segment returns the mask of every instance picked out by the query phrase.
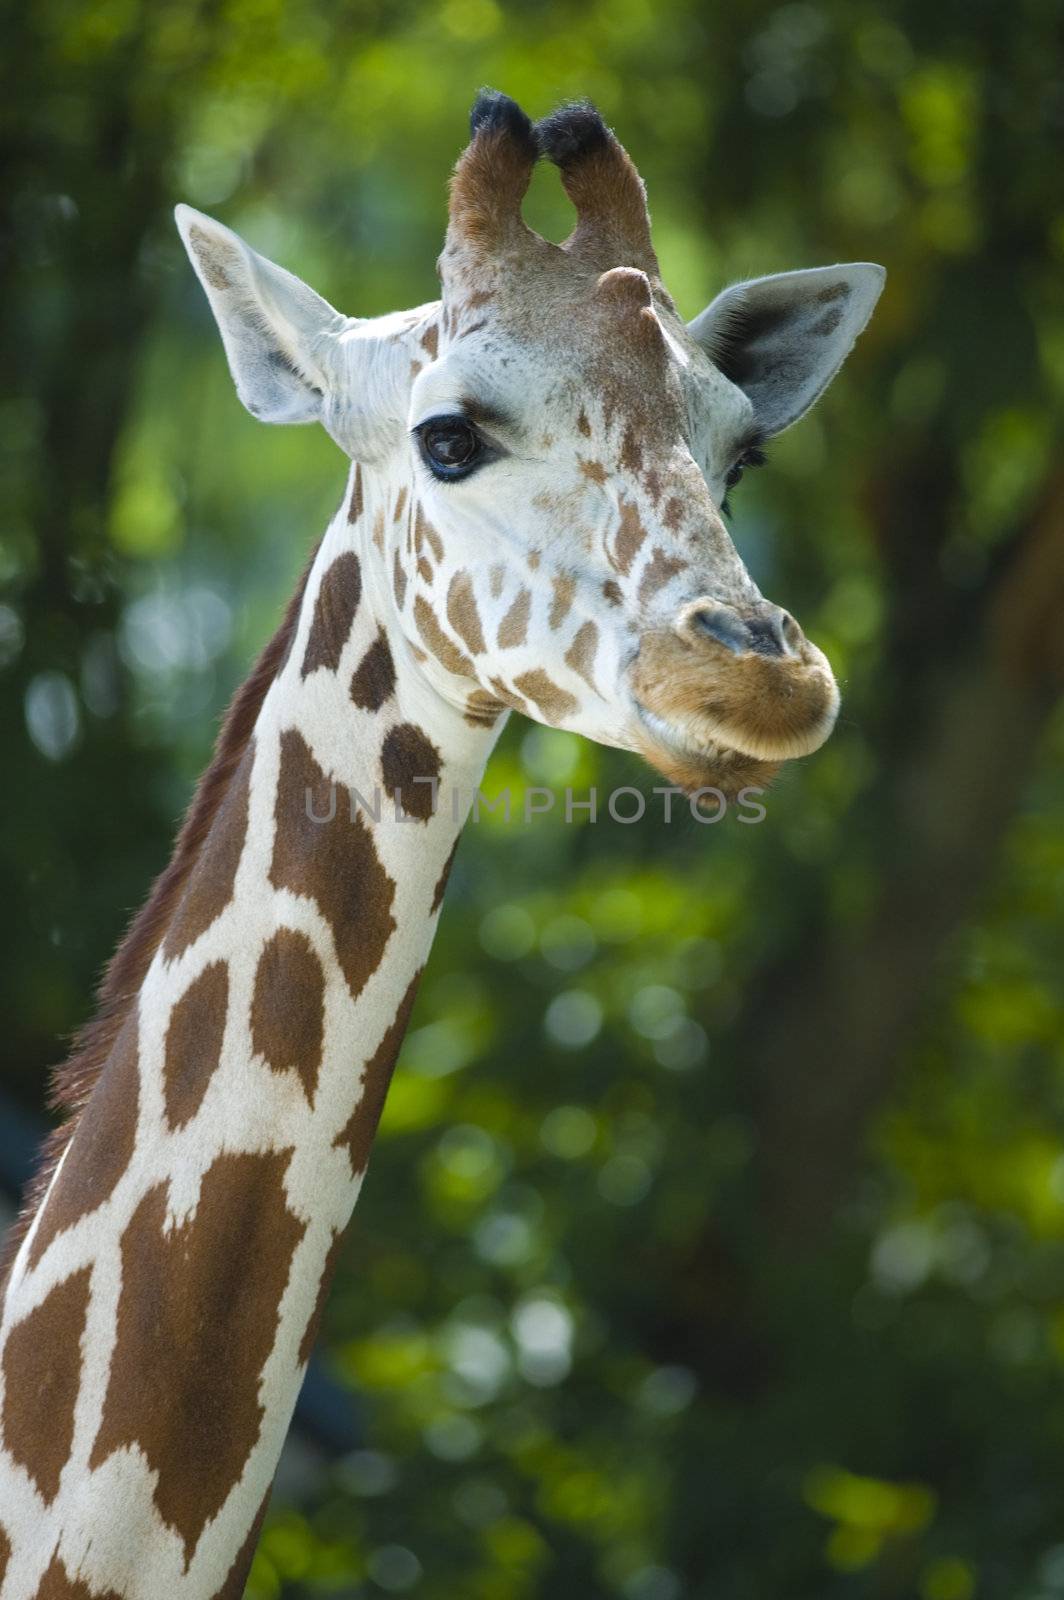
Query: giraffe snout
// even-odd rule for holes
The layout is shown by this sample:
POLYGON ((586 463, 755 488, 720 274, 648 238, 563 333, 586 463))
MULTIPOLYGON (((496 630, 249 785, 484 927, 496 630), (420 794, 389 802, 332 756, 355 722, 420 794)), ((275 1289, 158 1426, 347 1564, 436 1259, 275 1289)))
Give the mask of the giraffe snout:
POLYGON ((785 610, 761 598, 733 605, 704 595, 686 603, 675 616, 672 626, 645 637, 634 669, 633 686, 639 704, 661 723, 680 732, 685 747, 724 747, 757 760, 776 762, 810 753, 829 736, 839 707, 838 689, 828 661, 785 610))

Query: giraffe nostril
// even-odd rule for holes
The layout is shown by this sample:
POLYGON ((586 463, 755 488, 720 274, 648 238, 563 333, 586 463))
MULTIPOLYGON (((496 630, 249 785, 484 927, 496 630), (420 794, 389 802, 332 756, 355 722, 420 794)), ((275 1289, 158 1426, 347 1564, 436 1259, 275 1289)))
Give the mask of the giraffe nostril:
POLYGON ((800 627, 792 616, 784 611, 782 615, 782 628, 784 641, 791 651, 797 651, 803 642, 804 636, 800 627))
POLYGON ((735 654, 742 654, 752 649, 748 627, 731 607, 709 603, 702 606, 691 615, 691 622, 693 626, 735 654))
POLYGON ((766 608, 766 610, 747 620, 747 627, 750 638, 750 648, 761 654, 776 656, 784 654, 787 648, 784 625, 784 613, 774 608, 766 608))
POLYGON ((687 612, 684 625, 687 629, 707 636, 736 655, 757 654, 770 657, 781 657, 797 653, 803 638, 800 628, 790 615, 776 606, 763 602, 744 616, 728 604, 707 600, 696 605, 687 612))

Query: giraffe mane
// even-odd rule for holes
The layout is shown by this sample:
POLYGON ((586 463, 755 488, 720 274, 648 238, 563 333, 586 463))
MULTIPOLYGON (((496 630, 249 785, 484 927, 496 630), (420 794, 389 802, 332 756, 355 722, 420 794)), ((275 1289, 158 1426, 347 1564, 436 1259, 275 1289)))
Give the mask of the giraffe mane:
POLYGON ((317 550, 316 545, 275 634, 262 650, 249 677, 237 688, 223 719, 210 764, 201 777, 183 821, 170 858, 105 969, 96 996, 96 1014, 76 1032, 68 1059, 54 1070, 49 1095, 49 1107, 65 1116, 43 1143, 36 1171, 28 1183, 19 1214, 0 1249, 0 1296, 13 1263, 102 1072, 164 936, 249 741, 268 690, 285 663, 295 632, 307 583, 317 550))

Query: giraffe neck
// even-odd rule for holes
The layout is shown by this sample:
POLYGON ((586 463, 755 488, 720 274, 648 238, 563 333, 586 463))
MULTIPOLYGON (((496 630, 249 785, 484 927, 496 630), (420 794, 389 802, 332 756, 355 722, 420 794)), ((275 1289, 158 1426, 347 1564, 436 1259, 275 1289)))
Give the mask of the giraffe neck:
POLYGON ((0 1324, 0 1580, 4 1600, 74 1592, 139 1600, 238 1597, 329 1281, 337 1244, 354 1206, 381 1106, 429 947, 464 810, 497 735, 468 721, 428 685, 398 628, 378 529, 413 497, 356 465, 343 507, 326 532, 309 576, 294 635, 171 911, 144 979, 116 1022, 114 1043, 10 1271, 0 1324))

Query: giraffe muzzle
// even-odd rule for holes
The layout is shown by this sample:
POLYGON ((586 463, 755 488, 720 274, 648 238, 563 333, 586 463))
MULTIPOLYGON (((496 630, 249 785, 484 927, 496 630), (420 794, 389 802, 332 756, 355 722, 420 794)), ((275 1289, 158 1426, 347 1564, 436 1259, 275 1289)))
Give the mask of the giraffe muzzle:
POLYGON ((835 724, 839 703, 839 692, 827 659, 786 611, 763 600, 737 606, 704 596, 682 606, 671 627, 645 636, 633 672, 633 687, 640 709, 651 716, 657 734, 668 728, 679 746, 692 757, 700 748, 715 755, 722 749, 772 764, 808 754, 825 742, 835 724))

